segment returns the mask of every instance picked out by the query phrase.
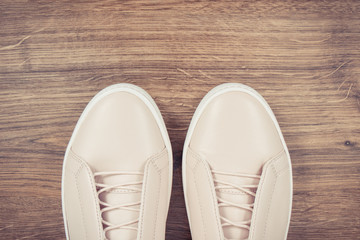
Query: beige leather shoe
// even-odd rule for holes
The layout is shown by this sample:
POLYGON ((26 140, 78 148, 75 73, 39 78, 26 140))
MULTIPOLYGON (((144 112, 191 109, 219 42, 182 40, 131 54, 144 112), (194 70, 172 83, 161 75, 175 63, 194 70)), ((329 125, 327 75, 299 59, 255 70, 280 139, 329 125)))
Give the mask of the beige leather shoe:
POLYGON ((75 240, 88 239, 109 239, 113 240, 144 239, 165 239, 165 228, 172 183, 172 155, 171 146, 165 125, 157 106, 150 96, 141 88, 128 84, 117 84, 103 90, 94 97, 83 112, 76 126, 66 151, 63 168, 62 187, 62 205, 67 239, 75 240))
POLYGON ((204 98, 197 109, 191 122, 185 142, 183 156, 183 184, 187 210, 193 240, 238 239, 274 240, 286 239, 290 218, 292 199, 292 177, 290 157, 287 148, 275 117, 265 100, 254 90, 249 87, 239 84, 223 84, 210 91, 204 98))

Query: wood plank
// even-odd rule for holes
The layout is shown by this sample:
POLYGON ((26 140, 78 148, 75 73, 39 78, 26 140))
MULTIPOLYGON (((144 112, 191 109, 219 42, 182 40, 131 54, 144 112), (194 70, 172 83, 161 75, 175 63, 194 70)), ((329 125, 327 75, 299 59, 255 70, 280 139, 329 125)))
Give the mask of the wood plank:
POLYGON ((102 88, 120 82, 132 83, 144 88, 153 96, 163 115, 168 128, 174 152, 174 181, 167 227, 166 239, 191 239, 183 196, 181 174, 181 152, 187 129, 193 113, 201 99, 212 87, 225 82, 238 82, 247 84, 260 92, 270 104, 277 117, 292 157, 294 180, 294 193, 292 217, 288 239, 360 239, 360 2, 355 0, 343 1, 263 1, 155 1, 44 1, 13 1, 5 0, 0 2, 0 231, 0 239, 65 239, 60 199, 62 162, 65 149, 77 120, 89 100, 102 88))

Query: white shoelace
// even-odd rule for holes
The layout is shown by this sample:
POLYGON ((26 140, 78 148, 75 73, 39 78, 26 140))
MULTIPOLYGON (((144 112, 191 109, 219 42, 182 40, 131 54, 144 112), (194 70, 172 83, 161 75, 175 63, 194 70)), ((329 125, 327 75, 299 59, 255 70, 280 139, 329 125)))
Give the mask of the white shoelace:
MULTIPOLYGON (((100 195, 105 192, 108 192, 114 190, 126 190, 131 191, 135 193, 138 193, 142 191, 141 186, 143 181, 136 181, 125 183, 113 185, 104 184, 102 183, 97 183, 96 181, 95 185, 96 185, 99 202, 101 206, 101 214, 102 222, 104 226, 104 235, 106 239, 107 233, 108 231, 116 229, 126 229, 135 231, 139 230, 135 227, 129 226, 138 223, 139 218, 133 220, 125 223, 116 225, 109 222, 104 219, 103 214, 106 212, 111 211, 116 209, 119 210, 126 210, 131 211, 140 212, 140 209, 135 206, 140 206, 141 201, 123 204, 116 205, 112 205, 105 202, 101 200, 100 195)), ((143 173, 139 172, 114 171, 112 172, 98 172, 94 173, 94 177, 104 177, 114 175, 139 175, 143 176, 143 173)))
MULTIPOLYGON (((256 194, 256 190, 259 184, 247 185, 236 185, 228 181, 216 180, 215 177, 217 175, 245 178, 249 178, 256 179, 260 180, 260 175, 243 174, 237 173, 229 173, 218 171, 211 170, 214 176, 215 190, 219 191, 223 189, 233 189, 241 191, 255 198, 256 194), (250 191, 253 189, 254 191, 250 191)), ((254 205, 254 201, 250 204, 239 204, 228 201, 218 196, 217 195, 218 204, 219 208, 224 207, 233 207, 243 209, 249 211, 252 215, 254 205)), ((222 227, 235 227, 247 230, 248 231, 250 230, 251 216, 249 220, 238 222, 234 222, 229 219, 224 217, 225 216, 220 216, 222 223, 222 227)), ((230 239, 225 239, 226 240, 232 240, 230 239)))

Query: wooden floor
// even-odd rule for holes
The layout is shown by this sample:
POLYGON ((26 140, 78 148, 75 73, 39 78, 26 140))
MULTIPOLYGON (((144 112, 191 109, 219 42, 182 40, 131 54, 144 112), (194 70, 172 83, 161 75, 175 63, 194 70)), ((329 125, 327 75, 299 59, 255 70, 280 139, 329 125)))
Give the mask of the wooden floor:
POLYGON ((65 239, 61 208, 61 177, 64 152, 77 120, 89 100, 101 89, 111 84, 123 82, 136 84, 148 91, 158 104, 167 125, 174 152, 174 181, 167 227, 166 239, 191 239, 184 202, 181 178, 181 158, 183 143, 191 117, 202 97, 213 87, 223 82, 240 82, 253 87, 265 97, 276 114, 292 157, 294 188, 292 216, 288 239, 360 239, 360 1, 342 1, 267 0, 259 1, 117 1, 113 0, 51 1, 42 0, 24 1, 1 0, 0 6, 0 239, 65 239))

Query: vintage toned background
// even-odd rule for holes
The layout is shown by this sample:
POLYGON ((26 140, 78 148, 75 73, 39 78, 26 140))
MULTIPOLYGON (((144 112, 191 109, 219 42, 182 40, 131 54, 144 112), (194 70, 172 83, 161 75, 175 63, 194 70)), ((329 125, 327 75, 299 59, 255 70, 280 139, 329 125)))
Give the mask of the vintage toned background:
POLYGON ((168 128, 174 151, 174 182, 167 227, 166 239, 191 239, 184 203, 181 178, 181 156, 184 139, 191 117, 202 97, 213 87, 223 82, 238 82, 250 85, 261 93, 272 107, 277 117, 292 157, 294 177, 294 192, 292 216, 288 239, 360 239, 360 1, 315 1, 295 0, 279 1, 273 0, 251 1, 147 1, 83 0, 79 1, 15 0, 1 0, 0 8, 0 239, 65 239, 61 208, 61 174, 64 151, 77 120, 88 101, 101 89, 111 84, 125 82, 139 85, 153 96, 163 115, 168 128))

